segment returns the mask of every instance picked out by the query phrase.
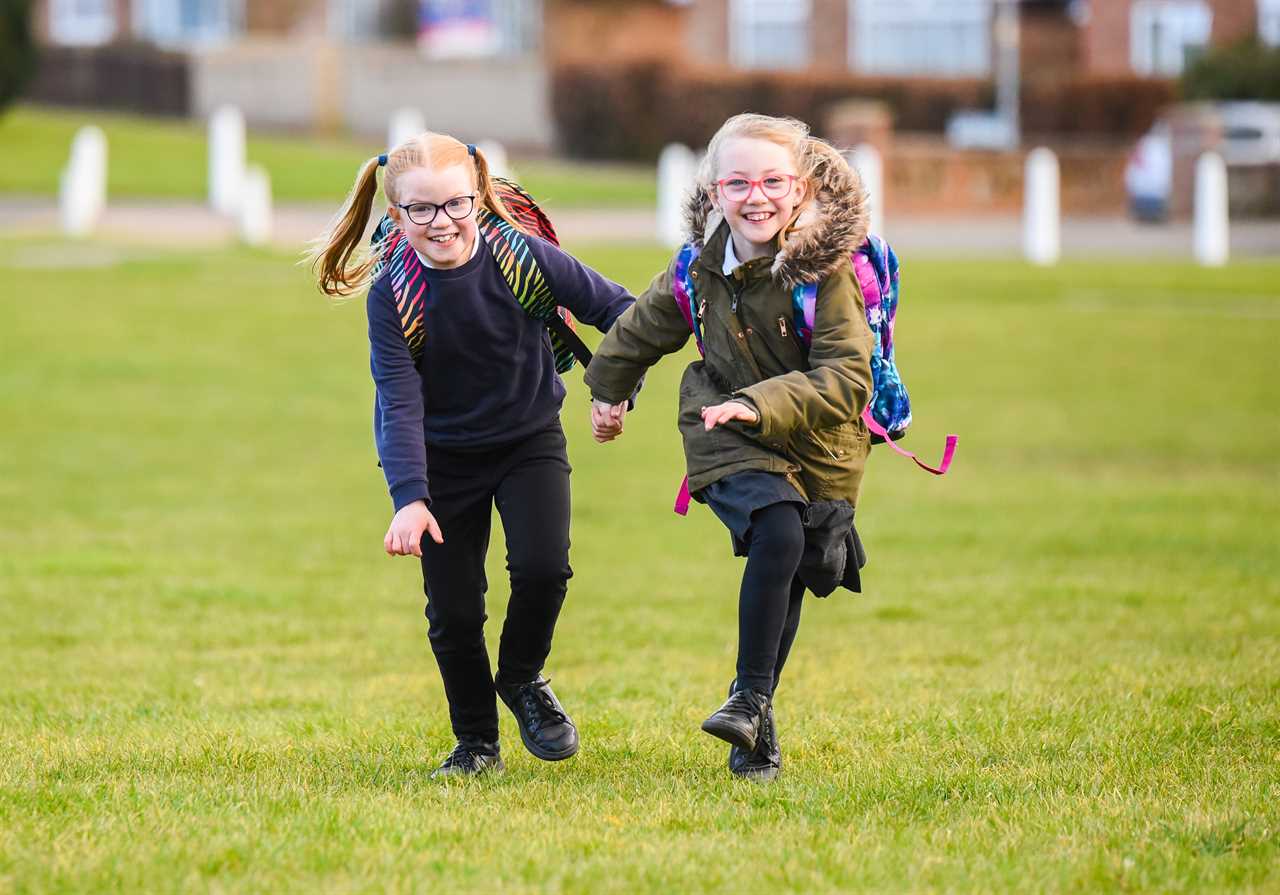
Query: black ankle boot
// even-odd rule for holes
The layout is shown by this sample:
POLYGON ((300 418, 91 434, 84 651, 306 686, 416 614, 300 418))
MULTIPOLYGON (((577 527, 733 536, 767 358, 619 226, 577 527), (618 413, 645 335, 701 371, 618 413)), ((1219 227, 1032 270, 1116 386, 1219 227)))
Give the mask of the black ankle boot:
POLYGON ((515 685, 500 684, 496 687, 498 694, 513 713, 517 721, 522 741, 530 753, 543 760, 556 761, 569 758, 578 752, 579 739, 577 730, 550 688, 549 681, 540 676, 532 681, 515 685))
MULTIPOLYGON (((755 750, 747 751, 732 745, 729 754, 729 767, 733 775, 760 782, 768 782, 773 780, 780 774, 782 762, 780 748, 771 701, 758 734, 755 750)), ((730 696, 736 689, 736 679, 730 686, 730 696)))
POLYGON ((445 761, 431 775, 432 779, 444 778, 456 776, 463 777, 477 776, 486 773, 503 771, 505 767, 500 756, 497 743, 485 743, 478 741, 466 741, 460 740, 445 761))
POLYGON ((701 724, 702 730, 749 752, 756 748, 757 740, 771 701, 766 693, 750 689, 735 690, 723 705, 701 724))

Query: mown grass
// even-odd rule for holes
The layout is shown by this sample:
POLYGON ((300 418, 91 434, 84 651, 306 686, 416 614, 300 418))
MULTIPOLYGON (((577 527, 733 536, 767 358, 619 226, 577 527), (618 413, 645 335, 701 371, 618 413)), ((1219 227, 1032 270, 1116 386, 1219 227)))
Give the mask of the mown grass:
MULTIPOLYGON (((329 307, 287 258, 250 253, 182 254, 0 243, 0 420, 0 891, 1275 891, 1280 884, 1280 556, 1279 265, 1238 265, 1219 273, 1172 265, 1085 265, 1041 271, 1014 264, 935 264, 906 257, 898 345, 917 409, 913 446, 933 453, 947 430, 962 434, 954 473, 939 481, 884 453, 874 454, 858 516, 871 556, 864 594, 811 602, 776 704, 786 762, 782 780, 767 789, 730 779, 722 746, 696 729, 733 674, 737 562, 719 525, 700 507, 682 521, 669 512, 681 465, 673 421, 678 360, 656 368, 622 442, 602 449, 588 439, 580 375, 572 374, 565 418, 575 470, 574 578, 548 671, 583 732, 582 754, 565 764, 543 765, 521 750, 510 719, 502 719, 507 774, 471 784, 437 785, 427 775, 451 745, 439 678, 427 648, 417 568, 380 554, 388 507, 368 435, 370 395, 360 302, 329 307)), ((664 260, 655 250, 581 247, 583 258, 637 289, 664 260)), ((491 618, 502 619, 506 595, 500 539, 491 553, 491 618)))
MULTIPOLYGON (((95 111, 76 111, 20 105, 0 114, 0 193, 56 195, 60 170, 66 165, 76 129, 90 122, 103 128, 108 140, 108 193, 116 199, 183 199, 203 201, 207 195, 207 150, 204 124, 95 111)), ((359 166, 372 155, 386 150, 375 140, 339 137, 292 136, 250 132, 247 142, 247 161, 262 165, 269 173, 276 201, 340 202, 351 185, 359 166)), ((651 207, 656 200, 656 174, 653 168, 632 165, 571 163, 551 159, 513 158, 522 184, 551 210, 582 207, 651 207)), ((456 135, 463 139, 478 139, 484 135, 456 135)))

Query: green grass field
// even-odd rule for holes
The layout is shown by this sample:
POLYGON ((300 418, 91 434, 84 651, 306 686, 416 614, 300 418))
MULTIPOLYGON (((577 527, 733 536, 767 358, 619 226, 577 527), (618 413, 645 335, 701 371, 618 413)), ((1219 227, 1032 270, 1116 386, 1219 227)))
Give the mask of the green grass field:
MULTIPOLYGON (((0 114, 0 194, 56 195, 60 170, 66 165, 75 131, 86 123, 98 124, 108 139, 108 193, 114 199, 204 199, 207 195, 207 154, 205 125, 176 119, 160 119, 94 111, 84 112, 19 105, 0 114)), ((270 176, 276 201, 341 202, 362 162, 385 149, 374 141, 249 133, 247 144, 247 161, 264 166, 270 176)), ((522 184, 551 209, 586 207, 652 207, 656 199, 656 172, 652 167, 618 164, 570 164, 556 160, 513 158, 522 184)))
MULTIPOLYGON (((724 747, 697 730, 733 674, 738 559, 704 507, 680 521, 669 509, 682 470, 673 414, 680 359, 656 368, 621 443, 591 443, 579 373, 572 373, 565 420, 575 469, 574 577, 548 670, 583 734, 580 756, 554 766, 529 757, 504 716, 505 776, 442 786, 427 776, 451 746, 441 685, 426 643, 417 566, 381 554, 389 508, 371 444, 363 309, 358 300, 330 307, 288 257, 250 253, 188 254, 12 242, 0 245, 0 739, 0 891, 837 892, 1280 891, 1280 264, 1241 264, 1219 273, 1172 265, 1025 266, 907 261, 897 343, 917 409, 912 446, 935 454, 947 430, 962 435, 954 473, 939 481, 878 450, 872 458, 858 519, 871 556, 864 595, 811 600, 776 704, 786 770, 771 788, 730 779, 724 747)), ((664 260, 656 250, 581 247, 584 259, 637 289, 664 260)), ((499 540, 491 556, 490 634, 496 636, 507 595, 499 540)))

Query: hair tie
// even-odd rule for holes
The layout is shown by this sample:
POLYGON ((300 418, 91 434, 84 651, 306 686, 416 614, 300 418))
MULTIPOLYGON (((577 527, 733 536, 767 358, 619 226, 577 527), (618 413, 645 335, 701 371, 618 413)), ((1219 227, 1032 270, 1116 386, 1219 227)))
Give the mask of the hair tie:
POLYGON ((466 144, 468 152, 471 157, 475 157, 476 153, 476 146, 473 144, 466 144))
POLYGON ((380 154, 378 158, 378 166, 386 166, 388 161, 388 156, 385 154, 380 154))

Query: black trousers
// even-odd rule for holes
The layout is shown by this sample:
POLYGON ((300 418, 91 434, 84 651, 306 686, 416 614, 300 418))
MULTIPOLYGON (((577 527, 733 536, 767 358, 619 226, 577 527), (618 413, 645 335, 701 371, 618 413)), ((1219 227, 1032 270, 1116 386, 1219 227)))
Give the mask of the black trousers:
POLYGON ((427 449, 431 510, 441 527, 444 544, 437 544, 424 534, 422 563, 430 644, 442 675, 454 733, 460 740, 497 742, 498 728, 495 686, 484 638, 486 578, 485 561, 490 535, 492 508, 495 502, 505 531, 511 596, 499 646, 497 682, 518 684, 535 678, 544 666, 572 571, 568 562, 570 509, 569 467, 564 433, 557 418, 553 424, 516 444, 478 451, 427 449))
POLYGON ((738 686, 771 694, 775 690, 798 629, 805 588, 797 574, 806 541, 798 504, 787 502, 771 504, 752 513, 748 538, 747 561, 739 597, 739 646, 737 664, 738 686))

